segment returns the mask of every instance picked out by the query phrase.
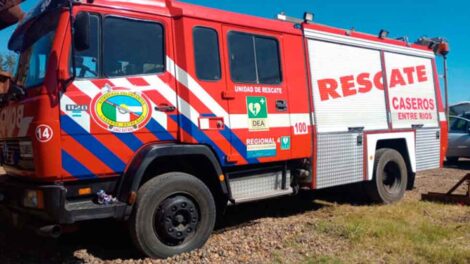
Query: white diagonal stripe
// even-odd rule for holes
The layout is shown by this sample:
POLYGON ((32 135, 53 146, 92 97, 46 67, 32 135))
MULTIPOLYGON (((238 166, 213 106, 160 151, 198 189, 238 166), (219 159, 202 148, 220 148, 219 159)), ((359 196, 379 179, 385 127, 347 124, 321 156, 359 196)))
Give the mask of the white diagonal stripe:
POLYGON ((143 78, 147 82, 152 86, 157 86, 160 94, 168 101, 173 105, 177 106, 179 112, 191 120, 194 125, 198 126, 200 113, 184 99, 177 95, 175 91, 166 83, 162 81, 159 77, 155 76, 147 76, 143 78))
POLYGON ((109 79, 114 85, 114 86, 119 88, 119 87, 128 89, 134 86, 134 85, 129 82, 128 79, 124 78, 112 78, 114 79, 109 79))
POLYGON ((167 64, 166 68, 167 72, 168 72, 173 76, 175 76, 175 67, 176 69, 174 61, 169 57, 167 55, 166 60, 167 64))
MULTIPOLYGON (((174 77, 181 83, 189 89, 196 97, 200 98, 212 113, 219 117, 223 117, 226 125, 230 124, 229 123, 229 116, 225 109, 219 105, 215 99, 213 99, 211 95, 203 88, 199 84, 193 77, 177 65, 175 64, 176 73, 174 77)), ((174 64, 171 58, 166 58, 170 63, 174 64)))
POLYGON ((91 98, 93 98, 98 95, 101 91, 102 90, 93 83, 93 82, 85 80, 79 80, 81 81, 76 81, 72 84, 76 87, 84 94, 90 97, 91 98))
POLYGON ((166 83, 162 81, 159 77, 155 76, 146 76, 142 77, 146 82, 150 84, 150 89, 154 89, 158 91, 165 99, 171 103, 171 104, 176 106, 177 102, 177 96, 175 91, 166 83))

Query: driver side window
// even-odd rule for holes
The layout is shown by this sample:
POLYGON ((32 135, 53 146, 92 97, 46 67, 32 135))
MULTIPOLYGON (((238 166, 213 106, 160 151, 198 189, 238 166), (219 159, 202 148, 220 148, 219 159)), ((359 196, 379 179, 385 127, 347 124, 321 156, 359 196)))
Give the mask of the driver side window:
POLYGON ((165 69, 164 31, 163 27, 160 23, 127 18, 110 16, 102 17, 96 14, 90 14, 90 29, 89 48, 83 51, 79 51, 75 50, 75 71, 77 79, 89 79, 101 77, 109 78, 162 73, 165 69))
POLYGON ((75 65, 76 77, 80 79, 84 78, 89 79, 98 77, 99 69, 99 54, 100 16, 94 14, 90 14, 90 45, 88 49, 83 51, 75 51, 75 65))
POLYGON ((164 40, 163 27, 161 24, 147 21, 143 21, 126 18, 116 17, 105 17, 103 24, 103 75, 110 78, 116 77, 163 73, 165 70, 164 40))
POLYGON ((468 121, 460 118, 456 118, 452 121, 451 122, 451 133, 466 133, 468 128, 468 121))

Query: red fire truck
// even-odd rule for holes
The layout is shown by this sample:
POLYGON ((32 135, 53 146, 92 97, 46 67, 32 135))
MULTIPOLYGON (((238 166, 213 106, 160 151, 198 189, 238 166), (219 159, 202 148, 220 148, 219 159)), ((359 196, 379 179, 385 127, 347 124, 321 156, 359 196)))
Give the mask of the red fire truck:
POLYGON ((150 257, 165 257, 201 247, 211 235, 217 215, 228 205, 297 193, 302 189, 313 190, 361 182, 373 201, 386 204, 401 200, 406 189, 412 187, 416 172, 441 167, 447 144, 447 123, 441 97, 433 47, 377 36, 315 24, 309 17, 298 21, 281 14, 276 21, 222 11, 180 2, 149 0, 90 0, 84 1, 44 0, 25 17, 9 41, 9 48, 19 53, 19 66, 6 94, 1 97, 0 124, 1 162, 7 174, 0 178, 0 201, 4 214, 17 226, 33 227, 40 233, 55 236, 66 226, 86 220, 112 218, 128 222, 137 248, 150 257))

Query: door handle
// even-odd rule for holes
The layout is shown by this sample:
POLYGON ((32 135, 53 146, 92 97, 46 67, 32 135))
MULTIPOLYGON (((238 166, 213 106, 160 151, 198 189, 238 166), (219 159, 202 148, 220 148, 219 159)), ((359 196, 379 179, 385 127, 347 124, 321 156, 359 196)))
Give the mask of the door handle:
POLYGON ((156 110, 154 111, 167 112, 172 112, 176 110, 176 107, 175 106, 171 106, 167 104, 161 104, 159 105, 154 108, 156 110))
POLYGON ((365 127, 348 127, 348 131, 352 133, 362 133, 364 131, 365 127))
POLYGON ((279 111, 287 111, 287 101, 285 100, 277 100, 276 103, 276 109, 279 111))

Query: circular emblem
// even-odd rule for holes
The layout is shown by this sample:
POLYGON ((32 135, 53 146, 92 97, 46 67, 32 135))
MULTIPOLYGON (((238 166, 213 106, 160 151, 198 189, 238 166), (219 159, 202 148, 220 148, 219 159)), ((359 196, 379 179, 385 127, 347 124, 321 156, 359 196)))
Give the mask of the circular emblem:
POLYGON ((36 137, 39 142, 45 143, 51 140, 53 136, 53 131, 51 127, 47 125, 38 125, 36 129, 36 137))
POLYGON ((92 102, 92 115, 96 122, 102 127, 112 132, 121 133, 130 133, 138 130, 146 126, 151 117, 150 112, 149 103, 143 94, 141 94, 124 90, 116 90, 112 91, 108 91, 98 95, 92 102))

